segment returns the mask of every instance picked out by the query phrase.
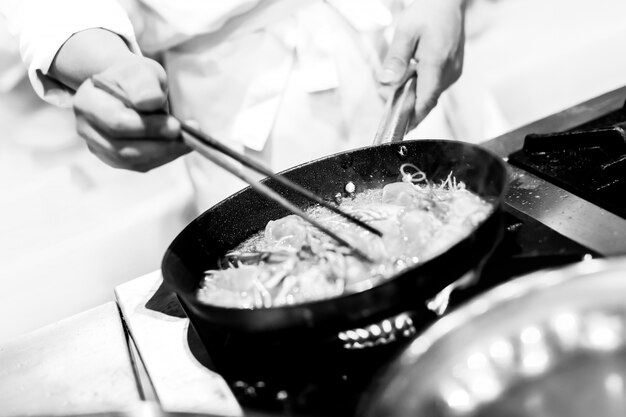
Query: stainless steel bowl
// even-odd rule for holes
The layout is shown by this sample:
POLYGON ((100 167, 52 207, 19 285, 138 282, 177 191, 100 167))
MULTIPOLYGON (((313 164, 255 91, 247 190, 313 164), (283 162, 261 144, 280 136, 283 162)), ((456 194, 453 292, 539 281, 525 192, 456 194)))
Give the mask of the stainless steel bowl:
POLYGON ((538 272, 521 277, 493 289, 441 319, 413 342, 390 366, 373 387, 360 407, 360 414, 364 416, 603 416, 626 416, 626 257, 603 260, 588 260, 562 269, 538 272))

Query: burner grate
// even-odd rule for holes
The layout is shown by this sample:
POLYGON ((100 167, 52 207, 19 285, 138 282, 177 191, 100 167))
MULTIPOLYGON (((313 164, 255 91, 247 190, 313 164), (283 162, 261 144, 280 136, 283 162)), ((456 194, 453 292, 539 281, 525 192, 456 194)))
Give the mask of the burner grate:
POLYGON ((621 217, 626 218, 626 207, 623 203, 623 196, 626 192, 626 106, 602 118, 567 132, 544 134, 533 134, 526 136, 523 148, 509 156, 508 162, 587 200, 621 217))

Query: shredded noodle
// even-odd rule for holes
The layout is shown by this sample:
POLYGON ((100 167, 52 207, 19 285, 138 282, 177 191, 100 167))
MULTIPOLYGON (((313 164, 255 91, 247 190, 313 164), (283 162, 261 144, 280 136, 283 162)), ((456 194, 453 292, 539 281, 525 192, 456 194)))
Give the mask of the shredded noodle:
POLYGON ((381 189, 364 191, 342 201, 339 207, 384 233, 379 237, 356 226, 342 217, 320 206, 309 209, 309 214, 373 258, 374 263, 364 263, 326 235, 294 214, 268 223, 264 231, 252 237, 227 254, 220 269, 208 270, 197 294, 200 301, 210 304, 236 308, 266 308, 299 303, 333 297, 369 288, 407 268, 426 261, 448 249, 466 236, 491 213, 493 206, 468 190, 463 182, 457 181, 452 172, 438 184, 430 182, 425 173, 413 164, 407 163, 400 166, 401 182, 388 184, 381 189))

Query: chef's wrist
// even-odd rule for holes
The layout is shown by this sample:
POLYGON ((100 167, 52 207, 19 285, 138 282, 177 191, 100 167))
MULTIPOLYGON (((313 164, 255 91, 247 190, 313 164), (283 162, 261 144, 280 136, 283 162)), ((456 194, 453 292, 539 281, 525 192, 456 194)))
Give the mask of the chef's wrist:
POLYGON ((115 33, 102 28, 94 28, 78 32, 71 36, 58 51, 50 67, 48 75, 70 88, 75 90, 86 80, 96 74, 103 72, 113 65, 126 61, 135 61, 141 58, 132 52, 122 37, 115 33))

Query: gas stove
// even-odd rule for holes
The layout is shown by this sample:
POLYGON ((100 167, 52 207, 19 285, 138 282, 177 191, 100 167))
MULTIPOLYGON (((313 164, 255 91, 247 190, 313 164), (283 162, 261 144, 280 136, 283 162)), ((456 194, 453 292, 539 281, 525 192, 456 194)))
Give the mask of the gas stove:
MULTIPOLYGON (((519 275, 541 269, 561 266, 587 258, 626 254, 626 206, 619 204, 621 192, 626 190, 626 141, 614 127, 626 121, 626 111, 622 106, 626 93, 626 87, 488 142, 484 146, 506 159, 510 165, 510 183, 505 206, 505 232, 488 261, 483 265, 477 283, 465 289, 452 292, 449 311, 477 294, 519 275)), ((220 331, 194 319, 192 312, 186 312, 208 352, 216 371, 222 375, 245 410, 280 415, 302 415, 349 416, 355 414, 357 404, 371 382, 385 365, 393 358, 417 335, 438 317, 425 307, 421 311, 405 314, 359 329, 351 329, 329 338, 311 341, 271 341, 220 331)))

